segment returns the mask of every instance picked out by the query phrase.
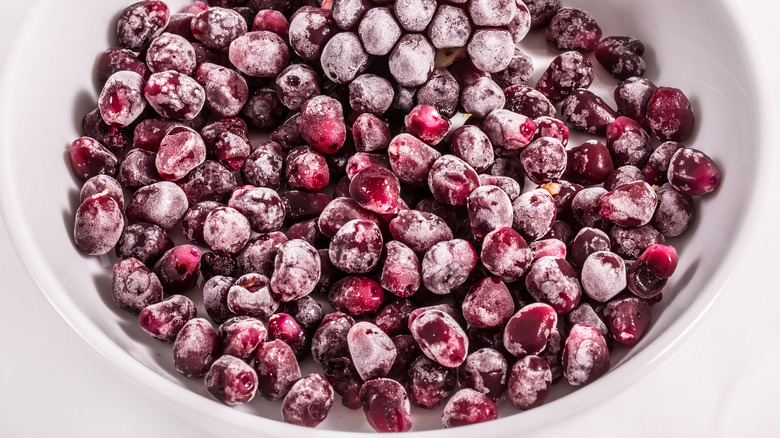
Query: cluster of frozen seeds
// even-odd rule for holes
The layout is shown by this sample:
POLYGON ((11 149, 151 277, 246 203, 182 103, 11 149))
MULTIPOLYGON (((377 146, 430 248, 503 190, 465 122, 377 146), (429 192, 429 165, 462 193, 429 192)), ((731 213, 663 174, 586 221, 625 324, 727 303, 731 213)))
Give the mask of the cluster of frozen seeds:
POLYGON ((175 15, 160 1, 141 1, 123 10, 116 27, 120 46, 100 55, 96 75, 103 84, 97 108, 83 118, 84 137, 72 142, 72 171, 84 183, 75 219, 74 242, 83 254, 102 255, 114 249, 113 296, 118 306, 138 316, 140 325, 153 338, 172 343, 175 368, 189 378, 203 378, 209 393, 229 406, 248 402, 256 395, 280 401, 284 421, 313 427, 325 419, 337 393, 346 407, 363 410, 376 431, 406 431, 412 427, 410 405, 431 409, 446 401, 442 422, 448 427, 495 419, 502 398, 525 410, 542 404, 556 380, 584 386, 609 370, 611 349, 637 344, 651 323, 651 310, 677 265, 677 253, 664 240, 684 233, 694 217, 694 197, 715 191, 720 183, 719 169, 704 153, 686 146, 695 124, 690 102, 678 88, 658 87, 644 77, 643 44, 631 37, 606 37, 586 11, 564 7, 556 0, 395 1, 335 0, 315 7, 296 0, 224 0, 193 4, 175 15), (532 60, 516 46, 531 28, 546 28, 547 41, 559 53, 532 88, 525 84, 533 70, 532 60), (620 81, 614 90, 616 109, 587 89, 595 76, 589 53, 620 81), (568 148, 569 128, 590 133, 595 139, 568 148), (298 363, 311 355, 323 373, 302 376, 298 363), (465 125, 452 129, 449 118, 459 111, 469 115, 465 125), (270 132, 270 142, 249 141, 252 131, 270 132), (210 320, 196 317, 196 301, 202 301, 210 320), (174 244, 180 229, 189 244, 174 244), (186 297, 200 283, 203 296, 186 297), (526 179, 539 186, 524 192, 526 179))

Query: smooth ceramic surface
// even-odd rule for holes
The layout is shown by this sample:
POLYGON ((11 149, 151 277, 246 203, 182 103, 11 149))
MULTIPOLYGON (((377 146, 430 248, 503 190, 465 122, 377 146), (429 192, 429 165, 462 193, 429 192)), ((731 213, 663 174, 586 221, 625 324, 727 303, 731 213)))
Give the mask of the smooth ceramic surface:
MULTIPOLYGON (((110 43, 110 24, 124 3, 117 2, 71 5, 42 2, 35 5, 9 60, 3 86, 0 157, 3 213, 22 258, 49 299, 72 326, 112 364, 124 374, 170 400, 183 411, 195 411, 213 426, 226 421, 236 430, 261 431, 269 435, 291 435, 301 430, 218 405, 204 396, 200 385, 180 378, 171 367, 169 347, 152 343, 137 327, 133 318, 115 309, 110 298, 110 269, 97 259, 78 256, 70 240, 73 213, 77 207, 78 185, 68 170, 67 147, 77 135, 81 115, 93 107, 96 94, 92 77, 94 58, 110 43)), ((753 211, 748 190, 765 170, 758 168, 764 157, 760 105, 745 48, 722 6, 693 2, 675 6, 676 16, 666 17, 667 2, 657 2, 652 5, 627 5, 622 2, 583 2, 571 3, 585 7, 598 19, 607 34, 631 34, 645 40, 651 48, 648 62, 662 68, 651 68, 647 76, 657 84, 681 87, 692 99, 697 110, 698 131, 692 145, 707 152, 720 163, 725 163, 724 184, 717 196, 706 199, 699 206, 700 217, 691 242, 680 242, 681 264, 648 337, 621 360, 622 364, 596 383, 535 410, 477 427, 488 434, 513 433, 555 421, 617 392, 641 374, 679 340, 715 298, 739 252, 739 242, 744 240, 743 216, 753 211), (701 18, 701 10, 707 10, 707 20, 701 18), (631 16, 643 18, 631 23, 631 16), (644 10, 625 11, 630 7, 644 10)), ((339 410, 322 426, 333 429, 367 431, 360 414, 339 410)), ((278 405, 253 402, 249 412, 265 411, 269 417, 279 419, 278 405)), ((438 412, 416 420, 415 429, 438 426, 438 412)))

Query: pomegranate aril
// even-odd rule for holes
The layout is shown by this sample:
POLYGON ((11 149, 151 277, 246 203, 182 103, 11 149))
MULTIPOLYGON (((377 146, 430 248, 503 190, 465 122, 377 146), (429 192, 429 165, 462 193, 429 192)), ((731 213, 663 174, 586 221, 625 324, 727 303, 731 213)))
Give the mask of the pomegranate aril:
POLYGON ((236 11, 225 7, 213 6, 208 9, 196 15, 191 24, 191 29, 193 36, 207 47, 216 51, 225 52, 233 41, 247 32, 248 28, 247 24, 243 17, 236 11))
POLYGON ((610 363, 609 353, 605 339, 597 329, 589 325, 577 324, 571 330, 566 340, 563 355, 564 376, 571 385, 580 386, 591 382, 604 374, 608 371, 610 363))
POLYGON ((564 259, 553 257, 543 257, 533 262, 533 263, 525 279, 525 284, 528 291, 536 300, 548 304, 554 308, 557 313, 562 314, 568 313, 579 303, 581 295, 581 288, 575 272, 569 263, 564 259))
POLYGON ((265 319, 269 317, 275 312, 279 305, 278 301, 269 288, 269 278, 263 275, 254 273, 248 273, 238 278, 228 291, 226 302, 229 309, 232 313, 241 316, 247 315, 265 319))
POLYGON ((422 351, 428 358, 446 367, 459 367, 464 361, 468 352, 469 339, 464 331, 454 318, 441 310, 430 309, 423 312, 413 320, 410 317, 410 331, 419 344, 422 351))
POLYGON ((308 334, 292 316, 285 313, 276 313, 271 315, 268 321, 268 337, 272 340, 280 340, 289 345, 298 360, 304 360, 310 353, 310 339, 308 334))
POLYGON ((179 121, 191 121, 199 114, 205 103, 206 96, 204 88, 200 84, 190 77, 174 71, 165 71, 151 75, 143 90, 143 95, 155 111, 163 117, 179 121))
POLYGON ((275 190, 279 190, 284 166, 284 154, 279 144, 273 141, 269 141, 259 145, 246 157, 241 168, 241 173, 243 178, 246 183, 259 187, 263 187, 275 190))
POLYGON ((393 380, 385 378, 378 378, 367 382, 361 387, 359 397, 367 420, 374 430, 381 432, 405 432, 412 428, 409 396, 401 385, 393 380))
POLYGON ((656 209, 657 201, 656 193, 650 185, 643 181, 638 181, 622 185, 612 191, 605 194, 599 199, 600 215, 618 225, 626 227, 634 227, 644 225, 650 222, 656 209))
POLYGON ((638 123, 631 119, 621 116, 606 128, 606 143, 614 161, 617 166, 629 165, 642 166, 646 163, 652 152, 650 137, 638 123))
POLYGON ((478 282, 470 288, 462 304, 462 311, 464 319, 471 325, 480 328, 490 328, 504 325, 511 317, 514 312, 514 305, 512 296, 504 283, 496 277, 490 277, 478 282))
POLYGON ((197 378, 202 377, 207 373, 219 354, 220 346, 216 332, 210 323, 202 318, 195 318, 188 321, 177 334, 173 347, 173 359, 176 370, 188 378, 197 378))
POLYGON ((215 361, 205 376, 205 387, 216 399, 229 406, 234 406, 249 402, 254 398, 258 384, 258 378, 256 373, 253 368, 241 359, 228 355, 224 355, 215 361))
POLYGON ((150 45, 153 39, 160 35, 168 24, 170 17, 170 11, 167 5, 162 1, 142 1, 133 4, 125 8, 119 17, 117 25, 117 35, 119 43, 126 48, 135 51, 143 51, 150 45))
POLYGON ((244 186, 233 191, 232 195, 228 202, 228 206, 237 210, 249 220, 252 230, 262 233, 265 233, 277 230, 283 225, 285 216, 284 206, 281 198, 276 191, 265 188, 248 186, 244 186))
POLYGON ((280 301, 285 302, 291 301, 307 295, 314 290, 320 276, 320 266, 319 254, 313 246, 303 240, 291 240, 282 244, 279 248, 275 258, 273 274, 270 281, 270 286, 273 292, 280 301))
POLYGON ((509 31, 499 28, 480 28, 473 33, 467 47, 468 53, 472 61, 477 68, 489 73, 497 73, 507 68, 513 59, 515 46, 512 35, 509 31))
POLYGON ((509 375, 509 379, 507 387, 507 395, 511 402, 517 407, 522 410, 527 410, 541 405, 546 399, 549 393, 553 378, 551 370, 545 360, 536 355, 529 355, 520 359, 513 365, 509 375))
POLYGON ((651 224, 662 234, 666 237, 675 237, 684 233, 692 222, 694 215, 694 205, 692 197, 675 189, 672 185, 667 183, 662 186, 656 193, 658 199, 658 203, 651 224))
POLYGON ((588 88, 594 80, 594 71, 592 65, 581 53, 574 51, 567 51, 555 58, 541 76, 536 84, 535 88, 547 97, 553 102, 559 102, 572 93, 575 89, 582 88, 588 88))
POLYGON ((338 84, 347 84, 351 82, 361 73, 366 69, 370 59, 368 54, 363 47, 357 34, 350 32, 343 32, 341 33, 336 33, 325 45, 320 56, 322 69, 327 77, 332 81, 338 84))
POLYGON ((333 0, 332 5, 332 15, 335 22, 342 30, 354 31, 366 11, 371 9, 370 3, 366 0, 333 0))
POLYGON ((252 31, 270 31, 282 37, 285 41, 288 40, 288 36, 289 22, 283 13, 277 10, 269 9, 258 10, 252 22, 252 31))
POLYGON ((594 300, 601 302, 606 302, 624 290, 626 286, 626 268, 623 259, 618 255, 608 251, 598 251, 589 255, 582 265, 581 272, 581 282, 584 293, 594 300))
POLYGON ((607 319, 609 330, 613 338, 619 343, 630 347, 638 343, 650 325, 651 319, 650 307, 647 301, 643 299, 631 296, 625 296, 616 298, 608 303, 604 309, 604 314, 607 319))
POLYGON ((202 138, 195 130, 185 127, 174 127, 163 137, 157 154, 155 160, 156 167, 160 175, 167 180, 172 181, 176 181, 181 179, 205 161, 206 157, 206 146, 202 138))
POLYGON ((199 66, 194 77, 200 85, 204 88, 205 94, 205 104, 209 109, 223 117, 232 117, 238 114, 249 98, 249 90, 246 80, 237 72, 222 66, 211 63, 202 63, 199 66))
MULTIPOLYGON (((323 47, 338 30, 336 25, 329 10, 315 8, 307 5, 301 8, 291 16, 289 27, 289 42, 296 54, 307 61, 314 61, 319 58, 323 47)), ((293 6, 294 9, 301 6, 293 6)))
POLYGON ((417 138, 409 134, 401 134, 392 139, 389 145, 388 152, 390 164, 394 172, 400 181, 414 186, 420 186, 425 185, 428 181, 430 171, 434 164, 441 156, 439 152, 427 145, 417 138))
POLYGON ((105 84, 109 77, 120 71, 131 71, 137 73, 145 79, 148 79, 150 72, 146 65, 130 50, 124 48, 112 47, 103 52, 98 59, 96 67, 97 78, 100 84, 105 84))
POLYGON ((455 239, 437 243, 428 250, 422 260, 422 281, 428 290, 436 294, 447 294, 454 288, 464 283, 471 272, 476 266, 478 261, 477 254, 472 244, 464 240, 455 239))
POLYGON ((526 85, 512 85, 504 90, 506 100, 505 109, 525 116, 529 118, 534 119, 541 117, 553 117, 557 114, 555 107, 546 96, 537 90, 526 85))
POLYGON ((717 165, 709 156, 698 150, 683 147, 677 150, 670 160, 667 174, 670 184, 676 189, 685 194, 693 196, 704 195, 713 192, 720 186, 721 180, 721 173, 717 165))
POLYGON ((469 114, 478 119, 484 119, 490 112, 503 108, 506 100, 502 88, 494 81, 489 77, 484 77, 478 79, 473 83, 464 87, 461 93, 460 101, 464 111, 469 114))
POLYGON ((447 428, 469 425, 497 419, 498 417, 498 410, 494 401, 477 391, 470 389, 461 389, 451 397, 445 406, 442 416, 443 425, 447 428))
POLYGON ((261 344, 256 351, 254 368, 258 377, 258 394, 268 400, 278 400, 283 398, 290 390, 295 383, 301 379, 301 374, 298 362, 291 348, 281 340, 270 340, 261 344))
POLYGON ((194 169, 176 183, 184 192, 189 203, 192 204, 205 201, 216 201, 225 202, 237 185, 236 177, 224 166, 213 160, 206 160, 204 163, 194 169))
POLYGON ((160 302, 148 306, 141 310, 138 321, 142 329, 151 336, 164 342, 172 343, 184 325, 191 319, 196 317, 196 308, 194 303, 188 298, 181 295, 173 295, 160 302))
POLYGON ((144 307, 160 302, 163 298, 163 289, 161 283, 154 273, 142 263, 134 258, 128 258, 115 264, 113 268, 112 295, 115 303, 120 307, 134 314, 139 314, 144 307))
POLYGON ((656 185, 661 185, 667 181, 669 165, 672 157, 677 150, 684 147, 681 143, 671 142, 664 142, 653 151, 647 162, 642 169, 642 173, 645 179, 649 184, 656 185))
POLYGON ((614 122, 618 115, 615 111, 606 104, 600 97, 589 91, 584 89, 577 89, 563 101, 562 108, 562 117, 564 122, 572 128, 605 137, 607 126, 614 122))
POLYGON ((185 292, 193 288, 200 274, 200 262, 201 252, 197 247, 190 245, 181 245, 173 248, 166 252, 157 262, 154 267, 154 271, 157 275, 166 293, 168 294, 185 292))
POLYGON ((349 100, 351 108, 360 113, 370 113, 380 115, 386 112, 390 107, 392 103, 394 95, 393 85, 386 78, 372 74, 362 74, 354 79, 349 85, 349 100))
POLYGON ((611 173, 609 175, 605 181, 603 186, 606 190, 611 191, 615 189, 621 185, 638 181, 646 181, 646 180, 640 169, 635 166, 630 165, 626 165, 616 169, 611 173))
POLYGON ((165 252, 174 247, 173 242, 169 235, 160 227, 152 224, 138 223, 125 227, 119 240, 115 248, 116 255, 121 259, 134 258, 148 266, 153 266, 165 252))
POLYGON ((424 356, 419 356, 412 363, 408 372, 405 386, 410 400, 413 405, 428 409, 432 409, 438 405, 454 391, 456 384, 456 374, 454 369, 445 367, 431 360, 424 356))
POLYGON ((595 140, 588 140, 582 144, 572 148, 567 151, 567 165, 565 177, 570 182, 587 186, 603 183, 613 170, 614 166, 612 156, 607 146, 600 142, 595 140))
POLYGON ((74 242, 77 248, 82 252, 89 255, 100 255, 108 253, 117 243, 121 237, 124 224, 124 218, 123 213, 116 201, 109 194, 110 188, 102 192, 91 196, 84 200, 76 212, 74 224, 74 242))
POLYGON ((488 114, 482 125, 482 129, 486 133, 492 144, 496 149, 497 154, 503 156, 515 156, 525 147, 530 143, 534 136, 536 126, 530 118, 516 112, 504 109, 497 109, 488 114))
POLYGON ((639 258, 628 267, 627 272, 627 285, 629 290, 640 298, 649 299, 661 293, 668 279, 674 272, 677 266, 678 258, 676 251, 673 247, 660 244, 653 244, 646 249, 639 258))
POLYGON ((434 67, 435 53, 435 49, 424 35, 420 34, 404 34, 390 53, 388 62, 390 72, 393 77, 401 86, 408 87, 417 87, 424 84, 429 79, 434 67))
POLYGON ((649 101, 654 94, 657 88, 651 81, 645 78, 637 77, 631 77, 617 85, 614 92, 614 96, 618 112, 622 115, 639 122, 643 127, 648 128, 647 119, 647 110, 649 101))
POLYGON ((342 106, 340 102, 328 96, 322 95, 311 98, 305 102, 301 108, 298 124, 301 135, 308 145, 320 153, 331 154, 339 150, 343 145, 346 139, 346 127, 344 120, 342 106))
POLYGON ((609 236, 603 231, 595 228, 587 227, 583 227, 575 236, 571 243, 571 260, 575 266, 581 267, 589 256, 593 253, 600 251, 609 251, 611 247, 611 242, 609 236))
POLYGON ((584 227, 589 227, 598 228, 602 230, 608 230, 610 226, 610 222, 603 218, 599 213, 600 207, 599 199, 608 192, 603 187, 590 187, 578 191, 575 195, 571 202, 571 208, 573 217, 578 224, 584 227))
POLYGON ((648 128, 655 137, 663 141, 685 141, 692 135, 694 124, 694 115, 689 98, 678 88, 660 87, 653 94, 647 103, 646 116, 648 128))
POLYGON ((464 161, 452 155, 444 155, 437 159, 431 167, 428 176, 428 184, 435 199, 440 202, 451 205, 465 205, 466 199, 471 192, 479 186, 479 179, 476 171, 464 161))
POLYGON ((487 234, 483 242, 481 253, 481 260, 484 265, 490 272, 506 282, 513 282, 521 278, 527 271, 530 267, 532 260, 532 253, 528 248, 526 242, 518 232, 508 227, 504 227, 493 231, 487 234))
POLYGON ((544 350, 558 321, 556 311, 552 306, 542 303, 534 303, 523 307, 509 319, 504 331, 503 344, 507 351, 516 357, 520 357, 531 354, 538 354, 544 350))
POLYGON ((391 9, 384 7, 373 6, 368 9, 360 20, 357 31, 364 48, 369 55, 382 56, 389 54, 402 34, 402 30, 391 9))
POLYGON ((461 388, 467 388, 475 390, 487 396, 495 402, 499 401, 502 397, 507 387, 507 371, 508 365, 504 355, 492 348, 482 348, 470 354, 462 365, 458 368, 458 382, 461 388))
POLYGON ((644 45, 640 40, 627 36, 611 36, 603 39, 597 46, 595 52, 595 57, 599 62, 611 75, 619 80, 625 80, 631 77, 640 77, 644 75, 646 67, 646 63, 642 57, 645 51, 644 45))
POLYGON ((613 226, 609 233, 612 243, 612 251, 627 259, 636 260, 650 245, 657 244, 663 244, 665 240, 663 235, 651 225, 643 225, 645 226, 627 228, 618 226, 613 226))

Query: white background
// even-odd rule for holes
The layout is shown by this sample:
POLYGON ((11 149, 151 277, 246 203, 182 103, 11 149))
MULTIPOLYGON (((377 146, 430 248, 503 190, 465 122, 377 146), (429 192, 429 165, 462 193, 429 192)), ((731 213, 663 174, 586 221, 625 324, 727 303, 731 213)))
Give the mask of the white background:
MULTIPOLYGON (((780 436, 780 341, 780 289, 776 275, 780 250, 780 196, 776 180, 762 184, 768 206, 763 217, 752 218, 757 232, 725 290, 692 334, 656 368, 612 399, 532 436, 669 437, 727 437, 780 436)), ((186 419, 173 416, 130 382, 120 377, 60 318, 32 281, 14 251, 4 225, 0 217, 0 390, 0 437, 183 437, 199 438, 207 436, 186 419)), ((776 79, 780 73, 778 52, 780 6, 767 0, 739 0, 759 41, 765 41, 769 76, 776 79)), ((25 1, 0 0, 0 60, 4 60, 28 5, 25 1)), ((774 102, 780 102, 780 93, 764 83, 766 92, 774 94, 774 102)), ((780 151, 776 152, 775 168, 780 169, 780 151)))

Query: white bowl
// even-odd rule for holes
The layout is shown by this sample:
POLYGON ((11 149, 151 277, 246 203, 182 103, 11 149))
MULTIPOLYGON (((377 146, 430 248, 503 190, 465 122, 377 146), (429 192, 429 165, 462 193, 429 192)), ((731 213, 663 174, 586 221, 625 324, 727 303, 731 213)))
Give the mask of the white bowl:
MULTIPOLYGON (((73 216, 78 204, 80 186, 69 169, 68 147, 80 134, 81 117, 95 107, 96 93, 93 69, 97 55, 115 42, 114 25, 119 12, 130 0, 67 2, 40 0, 32 7, 6 63, 0 100, 0 206, 19 255, 46 296, 67 322, 118 372, 169 403, 171 409, 219 434, 259 435, 289 437, 300 433, 334 437, 345 432, 371 432, 360 412, 347 411, 337 402, 327 421, 315 430, 304 430, 280 421, 279 404, 257 400, 241 408, 228 408, 208 397, 200 382, 182 378, 172 367, 170 347, 152 340, 139 329, 136 318, 115 307, 110 296, 111 271, 106 259, 80 256, 72 243, 73 216)), ((698 123, 691 146, 707 152, 722 167, 724 178, 719 191, 698 201, 696 219, 688 237, 673 242, 681 255, 678 270, 665 290, 663 302, 653 307, 653 325, 642 341, 631 350, 616 348, 611 371, 594 383, 575 391, 564 382, 554 386, 553 396, 543 406, 521 414, 504 402, 500 420, 446 432, 440 428, 440 409, 428 412, 415 411, 413 430, 434 438, 475 432, 492 436, 512 436, 565 418, 623 390, 678 345, 717 297, 741 253, 750 225, 749 218, 758 214, 757 187, 768 171, 770 106, 756 86, 763 81, 755 46, 747 43, 731 12, 719 1, 708 0, 633 2, 618 0, 571 0, 565 4, 587 9, 603 27, 605 35, 633 35, 647 44, 648 78, 659 84, 683 89, 693 102, 698 123)), ((538 35, 525 44, 540 59, 552 59, 538 35)), ((614 81, 597 81, 595 90, 610 103, 614 81)), ((169 2, 174 10, 185 3, 178 0, 169 2)), ((546 66, 539 61, 535 78, 546 66)), ((597 66, 600 78, 605 73, 597 66)))

